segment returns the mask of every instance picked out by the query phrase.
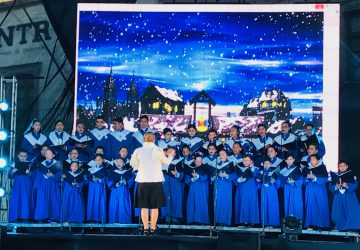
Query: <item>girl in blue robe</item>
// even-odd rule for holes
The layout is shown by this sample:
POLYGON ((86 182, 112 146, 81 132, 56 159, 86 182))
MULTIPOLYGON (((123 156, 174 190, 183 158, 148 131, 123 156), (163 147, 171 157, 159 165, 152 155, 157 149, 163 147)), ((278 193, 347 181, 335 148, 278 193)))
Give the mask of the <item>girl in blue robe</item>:
POLYGON ((194 162, 186 171, 185 183, 189 186, 189 192, 187 202, 187 223, 205 224, 209 224, 208 200, 209 196, 209 186, 208 169, 206 165, 203 165, 202 158, 201 156, 196 156, 194 162))
POLYGON ((259 184, 259 188, 261 189, 261 215, 260 213, 261 219, 261 226, 278 227, 280 226, 279 199, 278 198, 278 189, 280 186, 280 182, 277 177, 278 167, 273 167, 271 164, 271 160, 269 157, 265 157, 263 163, 264 168, 259 174, 256 180, 259 184))
POLYGON ((21 147, 23 150, 27 151, 28 155, 28 159, 31 161, 35 158, 40 155, 41 146, 45 144, 47 137, 41 133, 42 128, 41 125, 40 121, 34 119, 26 131, 25 130, 24 136, 21 147))
POLYGON ((17 155, 18 159, 15 163, 10 169, 8 173, 8 178, 13 179, 13 183, 11 191, 9 211, 9 222, 15 222, 19 220, 28 220, 33 219, 34 213, 34 206, 32 190, 32 184, 30 168, 30 163, 27 159, 27 153, 25 150, 21 150, 17 155))
POLYGON ((316 155, 310 155, 310 163, 308 167, 304 169, 303 173, 306 179, 304 183, 306 187, 305 194, 305 220, 304 227, 310 229, 328 229, 330 225, 329 207, 328 202, 327 190, 326 186, 328 179, 328 174, 325 166, 321 162, 320 156, 316 155))
POLYGON ((303 220, 303 198, 302 191, 303 179, 301 175, 301 171, 300 168, 294 165, 295 157, 290 153, 286 155, 285 160, 287 166, 281 170, 279 174, 280 174, 279 179, 280 177, 281 184, 284 189, 284 217, 291 215, 295 216, 298 219, 303 220))
POLYGON ((348 168, 348 164, 344 161, 340 161, 338 165, 338 173, 332 173, 332 181, 330 185, 329 184, 330 191, 334 194, 331 217, 332 221, 335 225, 334 229, 343 231, 348 230, 360 230, 360 205, 357 198, 355 191, 358 187, 358 183, 355 176, 353 174, 348 168))
POLYGON ((211 181, 214 186, 214 201, 215 219, 217 224, 224 225, 231 225, 232 219, 232 195, 233 183, 237 176, 234 171, 234 167, 233 163, 228 160, 228 156, 226 150, 222 149, 219 153, 219 158, 216 165, 212 169, 211 173, 212 173, 211 181))
POLYGON ((76 148, 78 151, 78 158, 80 162, 85 162, 85 163, 89 162, 92 155, 91 153, 91 149, 93 144, 93 140, 90 137, 86 132, 84 123, 80 121, 81 122, 77 122, 75 134, 71 136, 67 143, 67 148, 69 152, 73 149, 76 148))
MULTIPOLYGON (((194 154, 201 148, 203 144, 203 141, 200 137, 196 136, 197 132, 195 125, 191 124, 187 127, 187 131, 188 135, 182 138, 180 146, 180 148, 183 148, 184 145, 188 145, 190 149, 190 151, 194 154)), ((198 153, 201 154, 201 152, 198 153)))
POLYGON ((163 138, 158 141, 158 146, 164 150, 165 150, 171 147, 175 149, 176 150, 176 154, 179 155, 179 147, 180 143, 176 141, 173 137, 173 133, 171 129, 169 128, 165 128, 163 131, 163 138))
POLYGON ((258 168, 253 165, 253 161, 251 155, 244 155, 242 164, 236 166, 237 178, 235 182, 236 186, 235 205, 235 224, 239 225, 243 225, 247 226, 253 224, 260 224, 259 215, 259 206, 257 184, 255 178, 259 172, 258 168))
POLYGON ((87 206, 87 215, 86 220, 92 222, 97 222, 106 223, 106 188, 107 174, 106 165, 104 162, 104 156, 101 154, 97 154, 94 159, 94 161, 92 161, 88 164, 90 168, 88 170, 87 176, 87 180, 89 184, 87 206))
POLYGON ((35 214, 34 219, 40 221, 46 220, 51 221, 60 221, 60 184, 62 168, 61 163, 54 159, 55 155, 53 151, 50 149, 45 152, 46 159, 40 163, 39 168, 39 184, 37 192, 36 201, 35 214))
POLYGON ((119 223, 130 224, 132 221, 132 206, 130 193, 130 189, 134 182, 134 177, 132 173, 132 168, 122 159, 118 157, 113 163, 108 175, 107 185, 111 191, 110 195, 109 208, 109 223, 119 223))
POLYGON ((169 214, 170 216, 170 223, 179 223, 183 216, 182 205, 184 194, 184 185, 183 181, 184 177, 184 171, 182 161, 176 154, 176 149, 171 147, 166 150, 166 155, 168 155, 170 150, 172 151, 171 155, 175 155, 174 159, 172 161, 167 168, 163 170, 165 180, 163 184, 165 195, 167 199, 166 206, 162 207, 161 210, 162 217, 165 217, 166 221, 169 222, 169 214))
POLYGON ((49 133, 48 137, 47 138, 46 145, 53 149, 55 154, 56 154, 56 158, 58 161, 62 161, 67 159, 68 157, 67 152, 67 145, 69 138, 70 140, 70 135, 66 132, 64 130, 64 125, 63 121, 59 120, 55 122, 55 130, 49 133))
POLYGON ((70 170, 64 172, 63 179, 63 184, 62 207, 62 219, 64 222, 77 223, 83 223, 85 218, 85 205, 82 191, 84 186, 85 181, 84 176, 85 170, 81 169, 78 162, 74 161, 70 165, 70 170))

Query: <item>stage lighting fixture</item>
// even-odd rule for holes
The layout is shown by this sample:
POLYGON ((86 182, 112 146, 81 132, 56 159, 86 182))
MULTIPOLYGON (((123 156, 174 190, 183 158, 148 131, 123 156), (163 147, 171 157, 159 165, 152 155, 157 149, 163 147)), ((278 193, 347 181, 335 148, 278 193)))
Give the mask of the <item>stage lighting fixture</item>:
POLYGON ((6 139, 8 136, 6 131, 2 130, 0 132, 0 141, 2 141, 6 140, 6 139))
POLYGON ((2 169, 6 167, 7 163, 7 162, 5 158, 0 158, 0 169, 2 169))
POLYGON ((0 198, 3 198, 4 197, 6 193, 4 188, 2 187, 0 187, 0 198))
POLYGON ((1 102, 0 105, 0 110, 3 111, 7 111, 9 109, 9 105, 5 102, 1 102))
POLYGON ((283 219, 282 224, 282 233, 289 234, 301 234, 302 232, 302 221, 298 219, 294 216, 292 215, 290 215, 283 219))

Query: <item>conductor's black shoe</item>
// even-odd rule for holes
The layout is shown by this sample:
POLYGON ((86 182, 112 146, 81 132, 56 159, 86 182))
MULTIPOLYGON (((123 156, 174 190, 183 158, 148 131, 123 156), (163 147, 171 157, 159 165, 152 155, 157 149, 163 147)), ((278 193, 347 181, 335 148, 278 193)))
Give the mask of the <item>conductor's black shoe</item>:
POLYGON ((158 235, 158 231, 155 229, 150 229, 149 235, 153 236, 158 235))
POLYGON ((141 234, 146 235, 150 235, 150 233, 149 229, 143 229, 143 233, 141 234))

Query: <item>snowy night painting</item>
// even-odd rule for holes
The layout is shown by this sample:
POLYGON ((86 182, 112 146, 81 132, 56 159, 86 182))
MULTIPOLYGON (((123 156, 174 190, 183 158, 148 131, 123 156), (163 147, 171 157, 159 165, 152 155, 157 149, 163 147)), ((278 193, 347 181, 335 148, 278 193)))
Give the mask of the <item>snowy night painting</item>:
POLYGON ((280 121, 290 120, 300 132, 306 122, 311 122, 316 125, 318 134, 322 129, 323 91, 323 40, 324 12, 231 12, 163 11, 159 12, 147 11, 99 11, 79 11, 78 21, 77 87, 76 107, 78 119, 87 120, 92 128, 95 115, 103 114, 108 123, 116 116, 124 117, 126 129, 134 131, 139 114, 148 114, 154 127, 160 131, 165 127, 171 126, 175 132, 183 133, 188 123, 195 123, 200 132, 205 132, 210 127, 217 129, 219 133, 226 134, 232 125, 236 124, 240 125, 244 134, 255 134, 257 123, 267 123, 270 133, 278 133, 280 121))

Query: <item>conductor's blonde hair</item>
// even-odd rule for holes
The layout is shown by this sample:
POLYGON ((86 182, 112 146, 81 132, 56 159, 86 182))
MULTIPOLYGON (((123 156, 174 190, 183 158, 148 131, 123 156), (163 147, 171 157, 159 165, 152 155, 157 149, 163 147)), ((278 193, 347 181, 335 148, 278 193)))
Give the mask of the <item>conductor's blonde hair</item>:
POLYGON ((155 141, 155 137, 154 133, 150 132, 146 132, 144 136, 144 142, 150 142, 154 143, 155 141))

